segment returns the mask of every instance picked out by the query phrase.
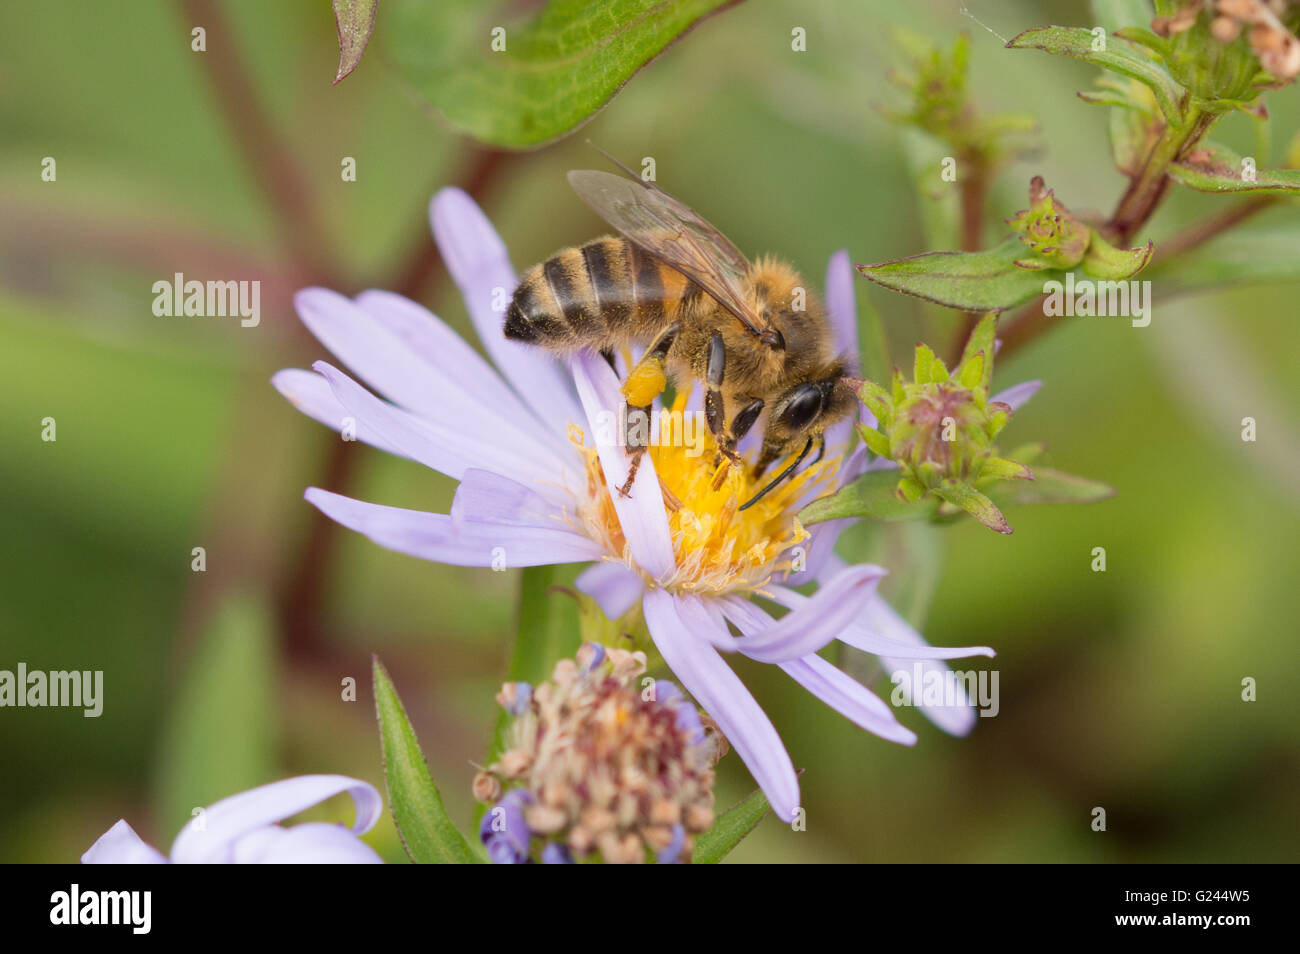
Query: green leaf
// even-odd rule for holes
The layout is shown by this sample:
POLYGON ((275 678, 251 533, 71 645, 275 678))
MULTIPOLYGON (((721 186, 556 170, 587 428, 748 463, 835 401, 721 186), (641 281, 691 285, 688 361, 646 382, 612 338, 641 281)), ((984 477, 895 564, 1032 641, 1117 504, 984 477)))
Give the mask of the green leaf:
POLYGON ((590 118, 641 68, 702 19, 737 0, 553 0, 529 20, 518 22, 518 4, 475 0, 387 0, 384 35, 400 71, 458 130, 489 144, 513 148, 530 148, 558 138, 590 118))
POLYGON ((749 796, 733 806, 717 818, 710 829, 698 836, 692 858, 693 864, 717 864, 756 828, 769 809, 768 801, 761 791, 756 791, 749 796))
POLYGON ((408 855, 415 863, 477 863, 481 860, 449 818, 429 771, 415 734, 388 673, 378 658, 373 658, 373 684, 390 808, 400 837, 408 855))
POLYGON ((1034 480, 1002 483, 989 488, 989 496, 1002 504, 1070 504, 1098 502, 1115 496, 1117 492, 1107 484, 1047 468, 1035 467, 1033 471, 1034 480))
POLYGON ((953 308, 977 312, 1001 311, 1029 300, 1042 293, 1044 283, 1050 280, 1063 280, 1063 273, 1053 269, 1028 269, 1015 264, 1029 252, 1017 236, 1012 236, 996 248, 975 252, 931 252, 907 258, 857 267, 865 277, 888 288, 953 308))
POLYGON ((1194 250, 1162 262, 1158 256, 1146 274, 1162 298, 1233 285, 1276 283, 1300 281, 1300 223, 1293 222, 1269 228, 1227 233, 1194 250))
POLYGON ((933 490, 943 499, 969 513, 990 529, 1003 534, 1009 534, 1013 532, 1005 517, 991 499, 969 485, 955 481, 945 481, 933 490))
POLYGON ((1105 50, 1094 50, 1094 36, 1089 29, 1051 26, 1026 31, 1013 38, 1006 46, 1015 49, 1038 49, 1052 54, 1072 57, 1137 80, 1152 90, 1161 111, 1171 124, 1181 127, 1183 119, 1179 104, 1184 92, 1182 88, 1160 65, 1144 56, 1116 43, 1113 37, 1106 36, 1105 50))
POLYGON ((1242 158, 1226 146, 1207 141, 1183 158, 1169 166, 1168 173, 1174 180, 1199 192, 1295 194, 1300 193, 1300 170, 1255 170, 1252 178, 1245 178, 1242 158))
POLYGON ((194 809, 205 807, 222 798, 274 780, 277 737, 274 697, 275 659, 270 611, 252 595, 239 594, 226 598, 217 607, 182 678, 175 707, 166 723, 161 755, 157 814, 162 832, 175 833, 191 819, 194 809))
POLYGON ((937 501, 927 497, 916 503, 910 503, 900 498, 896 492, 899 481, 899 472, 893 469, 868 472, 834 494, 813 501, 799 513, 799 521, 806 526, 829 520, 850 517, 867 517, 871 519, 887 521, 929 519, 936 513, 937 501))
POLYGON ((368 44, 374 29, 378 0, 333 0, 333 9, 336 21, 340 53, 339 65, 333 83, 337 84, 355 70, 368 44))

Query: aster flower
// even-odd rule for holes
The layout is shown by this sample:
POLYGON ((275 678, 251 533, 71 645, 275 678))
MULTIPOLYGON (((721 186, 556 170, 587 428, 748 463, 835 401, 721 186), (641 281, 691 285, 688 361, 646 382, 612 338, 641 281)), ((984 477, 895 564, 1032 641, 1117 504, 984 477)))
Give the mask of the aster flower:
POLYGON ((188 823, 176 837, 169 858, 142 840, 124 819, 118 821, 81 856, 84 864, 224 863, 246 864, 383 863, 377 854, 357 837, 371 829, 382 813, 382 800, 376 788, 363 781, 340 775, 309 775, 290 778, 255 788, 218 801, 188 823), (351 830, 336 824, 305 822, 286 829, 277 823, 345 791, 352 796, 356 809, 356 820, 351 830))
POLYGON ((659 864, 690 860, 694 837, 713 826, 714 765, 726 748, 725 740, 670 681, 658 680, 644 692, 638 679, 646 670, 646 654, 589 643, 582 645, 576 660, 559 660, 549 681, 535 687, 520 683, 506 683, 497 700, 515 717, 509 725, 503 755, 476 776, 473 787, 476 799, 492 806, 482 819, 479 835, 494 863, 524 863, 538 855, 544 863, 568 863, 597 854, 605 863, 637 863, 652 855, 659 864))
MULTIPOLYGON (((434 237, 495 369, 441 320, 414 302, 383 291, 366 291, 353 300, 326 289, 305 289, 294 298, 300 316, 312 333, 382 398, 327 362, 275 374, 273 384, 300 410, 333 429, 349 429, 356 438, 449 475, 460 482, 448 515, 377 505, 309 487, 305 498, 329 517, 387 548, 424 559, 465 566, 530 566, 593 561, 577 583, 614 620, 640 603, 652 641, 679 682, 707 711, 749 768, 780 818, 791 820, 800 802, 795 770, 774 726, 721 656, 734 651, 777 666, 858 725, 886 739, 911 745, 916 739, 880 698, 817 654, 834 639, 880 656, 888 667, 941 666, 940 659, 993 654, 987 647, 932 648, 874 594, 882 567, 840 564, 830 553, 842 524, 803 529, 794 515, 809 501, 875 466, 862 447, 845 459, 852 422, 844 421, 827 432, 828 456, 780 485, 743 513, 737 507, 758 489, 747 468, 732 467, 717 488, 709 462, 715 449, 707 432, 702 455, 658 441, 659 409, 652 416, 651 441, 628 497, 610 491, 626 482, 630 460, 615 442, 596 439, 621 406, 618 378, 605 359, 580 352, 565 366, 540 349, 509 340, 503 333, 505 307, 517 280, 503 243, 479 208, 460 189, 445 189, 430 206, 434 237), (767 598, 790 610, 777 620, 752 599, 767 598), (819 585, 810 597, 793 588, 814 581, 819 585)), ((852 276, 847 253, 840 252, 830 264, 827 301, 842 352, 857 355, 852 276)), ((944 730, 963 734, 975 723, 969 704, 923 711, 944 730)), ((689 410, 690 396, 680 393, 673 409, 689 410)), ((754 434, 737 449, 752 454, 754 434)))

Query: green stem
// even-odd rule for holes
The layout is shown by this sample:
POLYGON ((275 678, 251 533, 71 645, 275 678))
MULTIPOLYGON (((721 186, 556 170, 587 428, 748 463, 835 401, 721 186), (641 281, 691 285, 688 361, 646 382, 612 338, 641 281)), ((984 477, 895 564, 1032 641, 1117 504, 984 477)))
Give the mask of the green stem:
POLYGON ((1169 189, 1168 167, 1198 143, 1216 119, 1217 115, 1204 113, 1199 107, 1191 105, 1181 127, 1168 125, 1157 142, 1138 176, 1131 182, 1105 227, 1109 237, 1118 244, 1128 245, 1133 237, 1151 217, 1169 189))

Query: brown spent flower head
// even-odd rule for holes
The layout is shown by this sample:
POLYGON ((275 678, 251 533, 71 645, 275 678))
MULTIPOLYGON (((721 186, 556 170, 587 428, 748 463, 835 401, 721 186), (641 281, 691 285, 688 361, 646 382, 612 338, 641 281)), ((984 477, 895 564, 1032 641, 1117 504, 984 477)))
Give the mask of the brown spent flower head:
POLYGON ((1204 9, 1210 18, 1209 31, 1216 40, 1225 45, 1233 44, 1245 30, 1248 42, 1263 69, 1279 80, 1289 82, 1300 76, 1300 39, 1294 32, 1297 5, 1291 0, 1190 0, 1172 16, 1155 18, 1151 25, 1153 32, 1168 39, 1191 30, 1204 9))
POLYGON ((708 716, 697 711, 672 683, 642 677, 646 668, 646 654, 586 643, 574 659, 557 662, 550 681, 531 687, 524 683, 505 684, 497 698, 516 717, 509 728, 503 755, 474 778, 473 794, 480 803, 500 803, 503 794, 521 806, 529 841, 528 856, 550 858, 555 851, 581 858, 597 853, 605 863, 640 863, 652 855, 661 862, 688 861, 696 835, 713 825, 714 767, 728 745, 708 716))

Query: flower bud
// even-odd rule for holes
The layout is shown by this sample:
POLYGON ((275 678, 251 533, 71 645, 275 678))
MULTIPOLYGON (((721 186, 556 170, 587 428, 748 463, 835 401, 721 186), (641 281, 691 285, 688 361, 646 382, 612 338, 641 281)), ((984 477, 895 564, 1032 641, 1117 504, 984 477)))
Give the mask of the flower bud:
POLYGON ((989 314, 974 329, 958 366, 950 373, 941 360, 924 344, 917 345, 913 381, 909 383, 896 371, 891 392, 868 380, 863 383, 859 397, 876 418, 880 430, 858 429, 871 452, 897 462, 900 473, 897 496, 914 503, 930 492, 952 506, 964 509, 995 530, 1006 533, 1011 531, 996 505, 977 489, 997 480, 1012 478, 1033 479, 1028 467, 996 456, 995 438, 1010 419, 1011 407, 989 399, 994 343, 995 316, 989 314))

